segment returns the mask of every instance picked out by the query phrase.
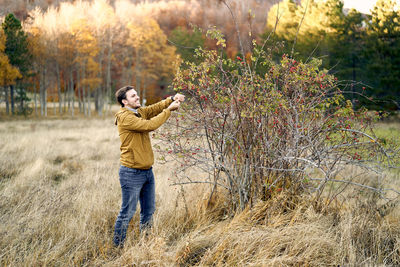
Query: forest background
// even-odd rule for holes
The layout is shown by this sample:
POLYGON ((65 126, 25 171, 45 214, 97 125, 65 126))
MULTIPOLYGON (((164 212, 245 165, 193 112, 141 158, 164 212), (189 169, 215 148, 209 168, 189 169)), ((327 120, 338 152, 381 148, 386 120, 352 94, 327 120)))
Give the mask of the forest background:
POLYGON ((350 99, 355 107, 367 106, 371 109, 394 111, 400 108, 400 13, 394 1, 379 0, 368 15, 344 8, 341 0, 315 1, 229 1, 229 9, 220 1, 199 0, 195 1, 115 1, 97 0, 89 1, 5 1, 0 36, 0 78, 2 114, 33 114, 37 116, 48 116, 50 106, 52 114, 68 114, 73 116, 78 112, 90 117, 93 109, 100 115, 110 110, 115 90, 126 84, 134 84, 144 103, 151 104, 172 93, 171 82, 174 76, 176 64, 181 60, 195 62, 194 49, 198 47, 215 48, 216 42, 206 38, 204 31, 214 26, 221 30, 226 39, 225 56, 231 58, 242 57, 249 61, 253 47, 263 44, 272 31, 274 33, 263 49, 280 48, 273 51, 277 59, 286 53, 299 60, 306 61, 313 57, 322 59, 322 67, 327 69, 341 81, 345 95, 350 99), (232 21, 231 12, 235 15, 237 25, 232 21), (241 43, 244 50, 239 49, 241 43))

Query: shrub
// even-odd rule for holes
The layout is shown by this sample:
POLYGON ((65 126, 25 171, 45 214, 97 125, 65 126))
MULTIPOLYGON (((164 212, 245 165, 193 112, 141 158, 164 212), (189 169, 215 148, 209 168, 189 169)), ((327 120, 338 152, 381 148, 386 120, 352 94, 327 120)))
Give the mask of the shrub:
MULTIPOLYGON (((315 193, 319 197, 330 182, 338 182, 343 185, 351 184, 370 189, 382 194, 386 192, 382 189, 376 176, 366 181, 356 181, 353 176, 343 176, 344 170, 350 166, 356 167, 357 171, 379 171, 382 166, 390 166, 394 152, 384 148, 373 133, 372 124, 379 116, 364 109, 354 110, 350 101, 346 101, 335 77, 326 71, 320 69, 321 61, 316 59, 306 62, 299 62, 285 54, 277 63, 254 42, 253 52, 246 56, 239 55, 234 59, 227 58, 216 50, 196 49, 196 55, 200 60, 199 64, 185 62, 180 66, 173 84, 175 90, 187 96, 186 111, 177 116, 175 126, 160 136, 167 144, 162 156, 165 161, 174 160, 179 164, 174 183, 178 184, 195 183, 208 183, 212 185, 212 194, 219 188, 226 188, 232 210, 242 209, 258 200, 264 200, 282 191, 298 194, 305 193, 315 193), (198 177, 188 174, 184 171, 191 167, 198 168, 198 177)), ((225 41, 216 30, 207 33, 216 38, 219 46, 225 46, 225 41)), ((342 190, 341 186, 330 186, 338 192, 342 190)))

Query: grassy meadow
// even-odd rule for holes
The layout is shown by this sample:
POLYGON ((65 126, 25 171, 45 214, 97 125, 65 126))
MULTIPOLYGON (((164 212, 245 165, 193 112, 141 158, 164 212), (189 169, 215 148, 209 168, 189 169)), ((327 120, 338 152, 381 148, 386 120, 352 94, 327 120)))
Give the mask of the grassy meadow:
MULTIPOLYGON (((344 202, 324 210, 308 204, 307 199, 289 197, 283 192, 265 202, 256 203, 253 209, 245 211, 233 217, 226 216, 223 197, 215 198, 207 205, 207 187, 192 185, 180 189, 169 185, 174 165, 155 164, 157 208, 154 218, 154 227, 147 237, 138 234, 138 211, 131 223, 126 244, 123 249, 112 248, 113 224, 120 208, 121 196, 118 177, 119 157, 119 136, 112 117, 103 118, 0 121, 0 266, 339 266, 400 266, 400 209, 394 207, 382 216, 375 210, 373 194, 357 205, 344 202)), ((387 175, 386 182, 388 186, 400 191, 399 171, 393 171, 387 175)), ((383 133, 388 130, 395 137, 400 135, 400 125, 393 122, 389 127, 380 124, 383 133)))

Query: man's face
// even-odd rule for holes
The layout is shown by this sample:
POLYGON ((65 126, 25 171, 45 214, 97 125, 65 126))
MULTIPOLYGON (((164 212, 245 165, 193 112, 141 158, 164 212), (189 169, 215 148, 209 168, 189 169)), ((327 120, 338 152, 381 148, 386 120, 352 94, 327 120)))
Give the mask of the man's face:
POLYGON ((126 99, 123 99, 122 101, 125 107, 128 107, 136 109, 140 107, 141 107, 140 100, 139 96, 138 96, 136 91, 133 89, 132 89, 126 92, 126 99))

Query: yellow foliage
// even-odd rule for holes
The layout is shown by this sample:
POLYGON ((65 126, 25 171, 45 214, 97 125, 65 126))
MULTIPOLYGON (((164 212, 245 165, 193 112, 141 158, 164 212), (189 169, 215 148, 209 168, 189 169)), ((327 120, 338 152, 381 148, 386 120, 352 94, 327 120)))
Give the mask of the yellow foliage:
POLYGON ((101 84, 101 78, 97 77, 100 70, 100 65, 95 59, 99 53, 100 49, 98 42, 89 26, 87 19, 77 19, 72 23, 71 28, 71 32, 75 42, 76 56, 74 62, 78 64, 85 74, 83 79, 81 81, 81 85, 89 88, 90 89, 94 89, 101 84))
POLYGON ((45 44, 44 33, 42 29, 38 27, 33 27, 29 29, 29 33, 28 37, 29 47, 31 53, 35 59, 35 63, 38 64, 44 65, 46 62, 47 49, 45 44))
POLYGON ((332 30, 329 26, 329 19, 326 14, 328 7, 324 0, 306 1, 301 1, 300 5, 295 4, 293 1, 285 0, 275 5, 269 10, 267 21, 267 28, 271 30, 276 28, 276 34, 288 40, 293 40, 298 30, 298 37, 302 38, 303 36, 312 35, 317 36, 324 32, 328 32, 332 30), (301 22, 300 29, 297 28, 301 22))
POLYGON ((59 52, 58 61, 63 68, 66 68, 73 64, 73 61, 75 53, 76 44, 72 34, 68 32, 63 32, 65 33, 60 34, 58 38, 59 38, 57 46, 59 52))
POLYGON ((101 85, 101 78, 98 77, 97 74, 99 71, 100 66, 99 65, 93 58, 88 58, 85 66, 86 72, 86 76, 85 78, 81 80, 81 85, 84 86, 89 87, 87 88, 94 89, 101 85))
POLYGON ((140 70, 142 71, 142 75, 149 79, 156 79, 162 77, 166 77, 172 74, 174 69, 174 63, 177 59, 175 52, 176 48, 167 44, 167 36, 161 29, 155 20, 151 19, 145 19, 139 24, 128 23, 128 28, 130 32, 128 43, 135 49, 136 57, 140 57, 140 63, 141 61, 140 70))
POLYGON ((97 40, 94 36, 92 32, 89 27, 89 25, 86 19, 80 19, 74 21, 71 28, 71 33, 75 40, 75 47, 77 51, 78 55, 76 60, 78 63, 86 60, 93 57, 97 56, 99 49, 97 40))
POLYGON ((396 2, 391 0, 378 0, 375 5, 372 11, 371 17, 371 21, 373 26, 373 30, 384 34, 388 34, 400 31, 400 27, 398 23, 400 17, 400 13, 399 6, 396 6, 396 2))

